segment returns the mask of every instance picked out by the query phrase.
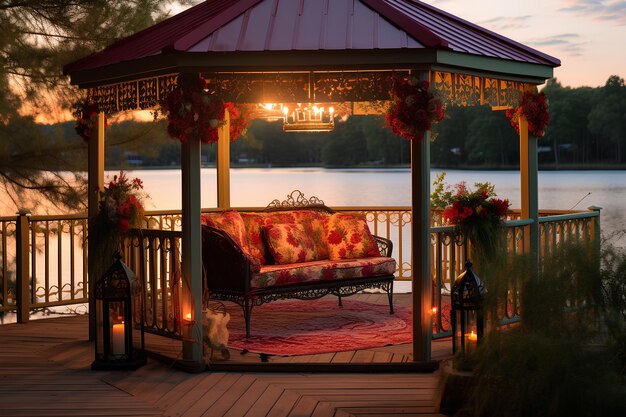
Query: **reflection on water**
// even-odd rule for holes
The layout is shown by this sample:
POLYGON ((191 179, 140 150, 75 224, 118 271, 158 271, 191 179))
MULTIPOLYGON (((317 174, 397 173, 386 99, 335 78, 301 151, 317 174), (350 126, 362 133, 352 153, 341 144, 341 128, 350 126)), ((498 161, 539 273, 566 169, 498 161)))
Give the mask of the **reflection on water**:
MULTIPOLYGON (((231 169, 231 202, 234 207, 263 207, 275 199, 284 200, 294 190, 301 190, 307 197, 316 196, 330 206, 407 206, 411 205, 410 188, 410 171, 406 169, 344 169, 328 170, 320 168, 286 169, 282 168, 249 169, 231 169)), ((590 206, 602 207, 601 225, 604 238, 613 236, 611 242, 626 249, 626 171, 544 171, 539 173, 539 209, 584 210, 590 206)), ((181 180, 180 169, 166 170, 141 170, 130 172, 129 177, 140 177, 150 198, 146 203, 146 209, 181 209, 181 180)), ((520 175, 518 171, 474 171, 446 170, 448 183, 452 185, 464 180, 471 186, 476 182, 492 182, 499 197, 510 199, 513 208, 520 208, 520 175)), ((202 207, 207 208, 216 207, 216 174, 214 168, 202 169, 202 207)), ((410 291, 410 283, 397 283, 396 292, 410 291)), ((55 260, 58 247, 53 239, 50 259, 55 260)), ((35 266, 38 271, 44 271, 43 257, 39 257, 35 266)), ((111 171, 104 176, 107 181, 119 171, 111 171)), ((0 212, 5 215, 14 216, 14 210, 0 212)), ((433 169, 431 180, 442 171, 433 169)), ((58 265, 50 264, 51 270, 59 269, 58 265)), ((15 318, 4 316, 4 322, 15 318)), ((82 270, 76 270, 77 277, 81 275, 82 270)), ((64 276, 68 267, 63 265, 64 276)), ((8 253, 10 259, 15 255, 8 253)), ((54 312, 63 314, 67 311, 54 312)))
MULTIPOLYGON (((307 197, 316 196, 330 206, 410 206, 410 171, 406 169, 365 169, 279 168, 247 169, 231 169, 231 202, 233 207, 263 207, 276 198, 282 200, 293 190, 301 190, 307 197)), ((539 176, 539 209, 583 210, 590 206, 603 207, 601 221, 605 237, 612 233, 622 232, 620 242, 626 240, 623 232, 626 228, 626 171, 540 171, 539 176)), ((180 209, 180 170, 175 170, 136 171, 130 175, 141 177, 151 200, 148 205, 148 209, 180 209)), ((478 171, 446 170, 446 180, 450 185, 464 180, 471 186, 476 182, 492 182, 499 196, 510 200, 513 208, 520 208, 520 175, 518 171, 478 171)), ((202 169, 202 207, 216 207, 216 179, 215 168, 202 169)), ((433 170, 431 174, 432 181, 441 170, 433 170)))

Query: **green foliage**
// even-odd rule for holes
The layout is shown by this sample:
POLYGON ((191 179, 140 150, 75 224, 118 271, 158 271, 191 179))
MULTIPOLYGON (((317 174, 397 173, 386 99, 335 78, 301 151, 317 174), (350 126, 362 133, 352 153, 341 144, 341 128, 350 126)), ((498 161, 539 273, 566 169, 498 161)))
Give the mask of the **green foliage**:
MULTIPOLYGON (((540 271, 534 271, 529 259, 521 258, 514 259, 501 257, 491 263, 487 262, 481 266, 481 271, 490 271, 482 277, 490 293, 503 293, 497 281, 513 274, 521 281, 522 309, 522 323, 516 327, 489 332, 473 358, 476 386, 463 413, 478 416, 617 416, 626 415, 626 302, 626 255, 613 248, 606 248, 599 254, 588 243, 561 244, 557 251, 542 260, 540 271)), ((491 296, 487 301, 487 312, 498 308, 497 297, 491 296)))
POLYGON ((71 1, 49 0, 10 1, 0 0, 0 123, 0 188, 6 197, 3 202, 9 202, 15 209, 39 207, 38 213, 55 208, 84 209, 85 182, 83 177, 71 178, 61 172, 85 170, 86 148, 73 132, 69 135, 63 126, 50 127, 36 124, 33 116, 42 115, 53 120, 63 117, 63 112, 76 98, 79 92, 61 72, 65 64, 99 50, 119 39, 153 24, 168 14, 167 8, 173 1, 151 0, 75 0, 71 1))
POLYGON ((588 116, 589 124, 589 128, 592 133, 605 138, 614 144, 618 162, 624 162, 624 153, 623 149, 626 145, 626 87, 624 84, 624 79, 617 76, 611 76, 607 81, 604 87, 599 90, 593 97, 593 107, 588 116))
POLYGON ((453 192, 451 187, 445 182, 446 172, 442 172, 436 175, 435 181, 433 181, 433 185, 431 195, 431 207, 442 210, 446 208, 451 202, 453 198, 453 192))

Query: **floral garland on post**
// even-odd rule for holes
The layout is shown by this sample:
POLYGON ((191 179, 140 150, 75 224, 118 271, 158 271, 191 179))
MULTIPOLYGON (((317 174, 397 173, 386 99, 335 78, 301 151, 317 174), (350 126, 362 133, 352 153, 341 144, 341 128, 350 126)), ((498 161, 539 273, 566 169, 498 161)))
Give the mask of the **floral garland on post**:
POLYGON ((225 109, 229 112, 230 120, 230 140, 233 141, 246 134, 248 126, 250 122, 252 112, 252 108, 248 105, 236 105, 232 102, 225 102, 225 109))
POLYGON ((197 138, 204 143, 214 143, 218 141, 218 127, 225 125, 225 111, 229 111, 230 119, 230 136, 232 142, 245 133, 249 122, 249 113, 244 106, 237 106, 231 102, 225 102, 207 91, 207 81, 201 76, 186 74, 180 74, 178 82, 178 86, 160 101, 160 105, 168 120, 168 132, 171 137, 184 142, 191 138, 197 138))
MULTIPOLYGON (((90 101, 80 101, 73 106, 74 108, 73 115, 76 119, 75 128, 76 132, 87 144, 91 138, 93 132, 97 125, 97 117, 100 111, 98 104, 90 101)), ((107 118, 105 113, 105 128, 107 125, 107 118)))
POLYGON ((436 96, 431 89, 428 81, 422 81, 412 76, 395 79, 392 91, 392 103, 386 114, 386 120, 389 127, 395 135, 403 137, 408 140, 422 140, 425 132, 431 130, 433 125, 443 120, 445 107, 441 99, 436 96))
POLYGON ((445 183, 445 172, 437 177, 433 187, 434 191, 431 195, 431 206, 443 210, 442 217, 445 224, 455 224, 472 245, 474 249, 480 251, 482 255, 491 256, 495 253, 499 240, 499 230, 506 218, 510 204, 509 200, 497 198, 493 185, 488 182, 480 183, 475 183, 476 190, 471 190, 465 182, 461 182, 452 187, 445 183))
POLYGON ((225 109, 224 102, 220 99, 206 91, 207 81, 200 76, 185 74, 180 74, 177 87, 161 100, 160 105, 168 119, 168 132, 171 137, 184 142, 191 138, 195 138, 204 143, 211 143, 217 141, 217 128, 224 124, 224 115, 225 109))
POLYGON ((519 135, 519 116, 524 115, 528 122, 528 130, 531 135, 535 137, 541 137, 545 135, 545 130, 549 124, 548 100, 544 93, 539 93, 536 89, 533 91, 527 91, 523 93, 518 106, 513 109, 506 109, 506 115, 514 129, 519 135))

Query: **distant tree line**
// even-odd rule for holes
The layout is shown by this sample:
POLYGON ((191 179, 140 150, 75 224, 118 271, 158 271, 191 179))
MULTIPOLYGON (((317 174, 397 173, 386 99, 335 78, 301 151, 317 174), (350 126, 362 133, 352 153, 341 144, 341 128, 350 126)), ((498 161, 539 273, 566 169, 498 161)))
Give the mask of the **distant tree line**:
MULTIPOLYGON (((337 167, 370 166, 407 166, 410 162, 410 142, 395 136, 387 129, 382 116, 352 116, 344 121, 337 120, 335 129, 331 132, 299 133, 283 131, 281 122, 253 120, 245 136, 232 143, 231 156, 233 165, 251 166, 314 166, 337 167)), ((540 166, 544 168, 588 168, 625 166, 626 152, 626 90, 623 78, 611 76, 603 87, 593 88, 585 87, 575 88, 563 87, 554 79, 549 81, 542 91, 549 97, 550 124, 544 137, 538 140, 540 166)), ((493 111, 487 106, 477 107, 447 107, 445 119, 435 129, 431 146, 431 159, 433 166, 445 168, 515 168, 519 162, 519 139, 503 111, 493 111)), ((133 166, 178 166, 180 162, 180 143, 167 136, 165 122, 139 122, 127 121, 112 125, 107 132, 106 164, 111 169, 133 166)), ((209 164, 215 161, 216 145, 203 145, 203 162, 209 164)), ((63 128, 69 140, 79 140, 73 132, 73 122, 67 122, 63 128)))

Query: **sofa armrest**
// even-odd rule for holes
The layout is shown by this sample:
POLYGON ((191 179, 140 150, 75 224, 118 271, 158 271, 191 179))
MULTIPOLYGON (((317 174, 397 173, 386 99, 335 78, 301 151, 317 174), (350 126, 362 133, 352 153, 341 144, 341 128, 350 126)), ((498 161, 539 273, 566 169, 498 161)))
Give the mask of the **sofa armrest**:
POLYGON ((392 256, 393 246, 393 242, 389 239, 374 235, 373 236, 376 241, 379 250, 382 256, 390 257, 392 256))
POLYGON ((207 288, 210 296, 212 290, 218 290, 221 292, 247 292, 250 288, 250 278, 252 269, 249 260, 245 255, 241 247, 233 241, 229 235, 222 230, 206 225, 202 225, 202 252, 203 266, 207 288))

